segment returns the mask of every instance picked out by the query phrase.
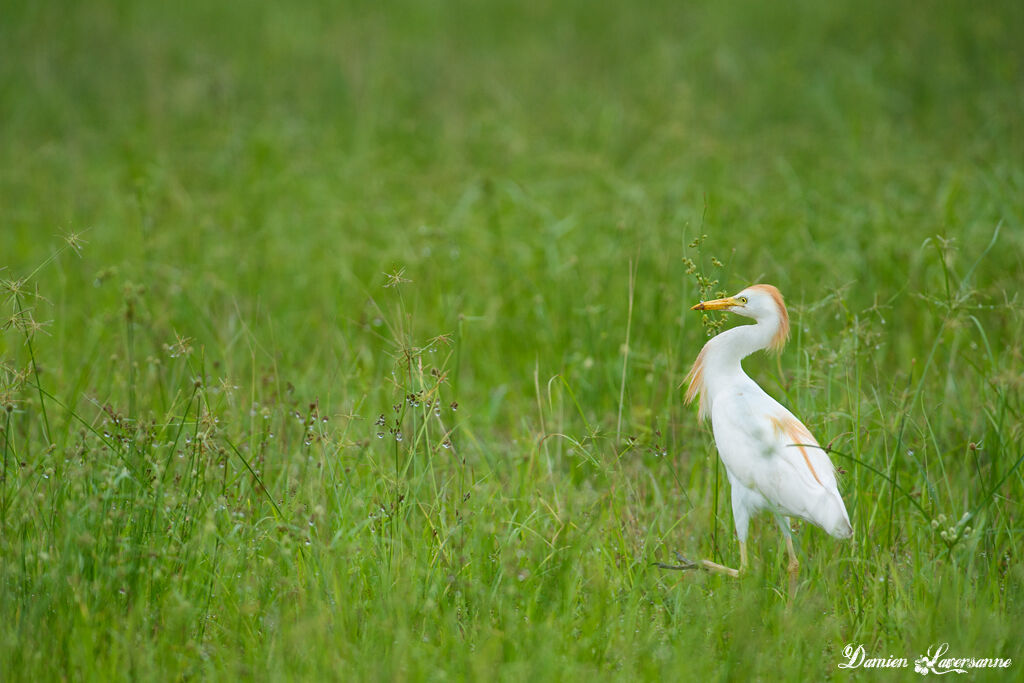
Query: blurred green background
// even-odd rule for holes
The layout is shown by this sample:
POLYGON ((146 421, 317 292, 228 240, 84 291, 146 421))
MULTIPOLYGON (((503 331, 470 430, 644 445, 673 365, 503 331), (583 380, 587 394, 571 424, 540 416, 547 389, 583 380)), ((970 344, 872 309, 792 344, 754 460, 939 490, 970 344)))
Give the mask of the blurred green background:
MULTIPOLYGON (((367 292, 398 266, 415 282, 416 322, 438 332, 451 330, 459 313, 477 318, 468 331, 476 351, 503 363, 473 367, 485 384, 503 383, 531 369, 537 353, 553 372, 574 352, 603 357, 622 341, 596 339, 592 330, 622 328, 628 260, 639 262, 638 324, 654 350, 677 340, 681 306, 695 297, 678 265, 686 244, 701 231, 710 235, 709 249, 729 265, 721 286, 729 291, 761 279, 776 283, 792 301, 813 301, 842 286, 855 307, 891 301, 911 284, 928 288, 926 238, 941 234, 979 250, 1004 220, 1003 242, 980 273, 981 283, 1013 291, 1021 265, 1022 52, 1017 35, 1024 23, 1019 3, 919 5, 883 3, 645 3, 640 7, 585 3, 406 3, 87 3, 8 3, 2 27, 2 186, 8 266, 19 273, 43 260, 60 231, 87 230, 89 261, 61 273, 78 292, 108 267, 134 283, 144 279, 174 328, 191 327, 197 311, 182 300, 203 301, 202 310, 242 314, 252 326, 271 318, 281 333, 314 340, 359 318, 367 292)), ((65 312, 76 328, 90 312, 84 305, 65 312)), ((913 301, 897 310, 916 324, 913 301)))

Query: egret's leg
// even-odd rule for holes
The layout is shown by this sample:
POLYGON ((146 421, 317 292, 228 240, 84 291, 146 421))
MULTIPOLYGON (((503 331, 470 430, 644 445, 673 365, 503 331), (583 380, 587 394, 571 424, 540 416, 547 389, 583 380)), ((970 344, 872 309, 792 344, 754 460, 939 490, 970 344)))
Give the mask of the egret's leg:
POLYGON ((788 555, 789 555, 789 563, 787 569, 790 574, 795 578, 799 569, 799 562, 796 554, 791 536, 787 536, 786 539, 788 555))
POLYGON ((758 506, 757 495, 734 480, 730 475, 732 505, 735 527, 740 547, 740 562, 739 573, 745 572, 748 565, 748 559, 746 541, 748 536, 751 514, 758 506))
MULTIPOLYGON (((791 602, 797 592, 799 563, 794 546, 792 538, 792 533, 788 517, 776 514, 776 519, 785 538, 789 562, 787 568, 789 579, 788 585, 789 589, 789 599, 791 602)), ((789 604, 787 603, 787 611, 789 604)))
POLYGON ((778 515, 775 516, 785 538, 789 560, 787 570, 791 577, 791 579, 795 581, 799 568, 799 561, 794 546, 792 538, 792 534, 788 518, 778 515))
POLYGON ((736 532, 739 540, 741 560, 739 569, 730 568, 707 559, 697 562, 691 562, 677 553, 678 565, 669 565, 662 563, 656 563, 661 569, 686 570, 701 568, 705 570, 730 576, 736 578, 746 570, 748 562, 746 542, 749 526, 751 512, 757 509, 762 499, 756 494, 735 481, 727 469, 732 491, 732 503, 736 532))

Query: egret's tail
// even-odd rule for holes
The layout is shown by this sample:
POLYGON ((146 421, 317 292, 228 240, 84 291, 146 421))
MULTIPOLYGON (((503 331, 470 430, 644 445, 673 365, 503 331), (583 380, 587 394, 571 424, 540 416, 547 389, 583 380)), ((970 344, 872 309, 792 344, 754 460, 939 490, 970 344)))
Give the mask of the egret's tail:
POLYGON ((853 534, 853 529, 846 509, 840 496, 836 493, 826 497, 815 511, 815 522, 821 526, 824 530, 834 537, 842 539, 850 538, 853 534))

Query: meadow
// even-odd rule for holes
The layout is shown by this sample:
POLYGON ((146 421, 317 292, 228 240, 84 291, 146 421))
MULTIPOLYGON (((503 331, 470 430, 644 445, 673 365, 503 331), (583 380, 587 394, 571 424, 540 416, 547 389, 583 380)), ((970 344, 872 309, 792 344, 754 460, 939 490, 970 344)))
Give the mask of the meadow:
POLYGON ((951 656, 1012 658, 1011 669, 975 671, 979 679, 1021 677, 1024 612, 1024 301, 1024 5, 1019 2, 643 2, 127 2, 52 3, 8 0, 0 23, 0 680, 788 680, 916 678, 913 660, 946 642, 951 656), (856 535, 843 543, 804 523, 795 535, 802 566, 797 593, 787 590, 785 546, 768 515, 753 522, 750 572, 739 579, 657 568, 677 553, 738 565, 727 481, 708 429, 682 400, 684 374, 720 319, 688 310, 703 297, 772 282, 786 295, 794 331, 782 356, 753 355, 744 367, 830 447, 856 535), (846 645, 911 662, 900 670, 838 669, 846 645))

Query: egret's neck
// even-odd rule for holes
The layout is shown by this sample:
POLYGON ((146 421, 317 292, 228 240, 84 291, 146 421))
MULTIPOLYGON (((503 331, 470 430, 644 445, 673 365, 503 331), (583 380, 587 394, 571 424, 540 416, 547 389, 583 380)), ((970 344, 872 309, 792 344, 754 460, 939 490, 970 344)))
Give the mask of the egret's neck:
POLYGON ((752 325, 743 325, 724 331, 707 342, 704 355, 704 376, 709 392, 715 393, 717 384, 728 381, 738 375, 745 376, 741 364, 742 359, 756 351, 767 348, 778 329, 778 321, 762 321, 752 325))

